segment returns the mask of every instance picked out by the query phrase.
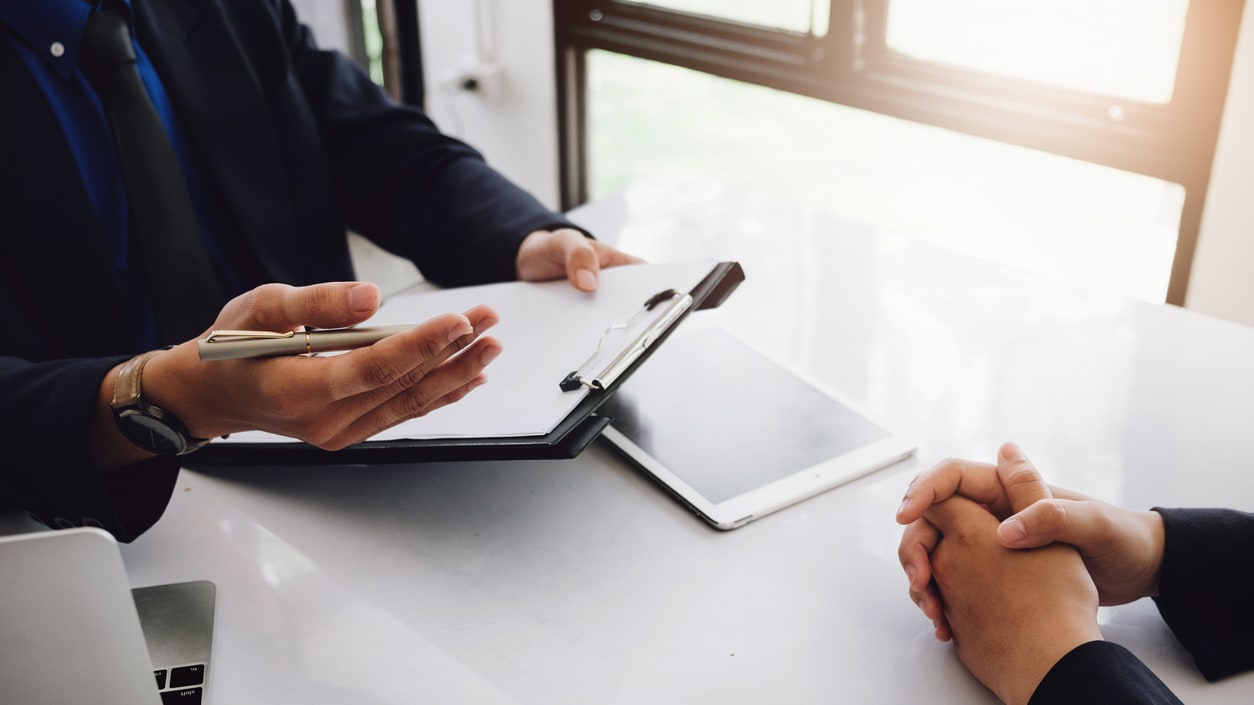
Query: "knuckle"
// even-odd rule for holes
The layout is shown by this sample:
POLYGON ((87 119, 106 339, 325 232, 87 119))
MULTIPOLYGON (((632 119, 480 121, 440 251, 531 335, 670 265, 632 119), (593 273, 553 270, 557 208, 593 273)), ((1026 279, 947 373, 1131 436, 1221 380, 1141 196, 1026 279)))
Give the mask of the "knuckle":
POLYGON ((438 357, 450 343, 438 340, 430 336, 426 336, 419 339, 417 343, 418 352, 424 360, 427 360, 438 357))
POLYGON ((305 290, 307 298, 306 304, 313 313, 323 315, 335 311, 335 304, 338 297, 335 295, 339 292, 334 292, 332 287, 324 286, 312 286, 305 290))
POLYGON ((1007 483, 1016 486, 1032 485, 1042 483, 1041 477, 1035 468, 1025 462, 1018 462, 1009 472, 1006 479, 1007 483))
POLYGON ((1042 528, 1049 529, 1056 529, 1066 525, 1067 521, 1067 509, 1062 503, 1054 501, 1044 501, 1039 503, 1035 513, 1035 517, 1042 528))
POLYGON ((401 408, 401 412, 404 418, 409 419, 418 418, 427 414, 434 400, 430 394, 420 387, 416 387, 402 396, 403 403, 401 408))
POLYGON ((388 356, 378 355, 371 355, 364 369, 364 376, 366 380, 372 387, 377 388, 391 384, 403 376, 403 371, 398 368, 394 360, 388 356))
POLYGON ((292 288, 288 285, 277 283, 268 283, 259 286, 242 295, 244 302, 244 309, 248 318, 255 320, 266 327, 285 327, 276 317, 276 313, 280 317, 276 303, 282 301, 288 290, 292 288))
POLYGON ((899 544, 897 552, 899 562, 903 565, 912 562, 914 551, 916 544, 903 539, 902 543, 899 544))
POLYGON ((426 379, 429 372, 428 365, 424 363, 416 367, 411 369, 398 377, 394 383, 401 391, 407 391, 416 389, 422 381, 426 379))

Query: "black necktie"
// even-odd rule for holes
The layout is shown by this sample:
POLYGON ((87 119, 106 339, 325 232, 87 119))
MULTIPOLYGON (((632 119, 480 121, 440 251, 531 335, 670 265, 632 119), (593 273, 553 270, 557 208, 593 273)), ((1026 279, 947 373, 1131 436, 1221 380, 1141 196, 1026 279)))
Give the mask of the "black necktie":
POLYGON ((224 300, 218 280, 200 230, 179 162, 159 115, 151 101, 139 73, 126 19, 114 10, 94 13, 88 21, 79 49, 78 63, 99 96, 112 128, 130 205, 132 242, 137 251, 157 322, 158 335, 162 344, 178 343, 196 337, 212 324, 224 300))

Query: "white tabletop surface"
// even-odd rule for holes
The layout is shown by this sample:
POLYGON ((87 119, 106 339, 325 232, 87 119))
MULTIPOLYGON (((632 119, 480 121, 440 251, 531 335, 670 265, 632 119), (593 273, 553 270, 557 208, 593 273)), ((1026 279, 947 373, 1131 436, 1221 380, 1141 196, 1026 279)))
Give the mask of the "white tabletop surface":
MULTIPOLYGON (((134 586, 206 578, 218 586, 217 636, 209 691, 214 705, 233 703, 441 704, 812 703, 994 703, 909 601, 895 553, 900 531, 892 516, 915 472, 949 455, 991 460, 1002 440, 1017 440, 1053 482, 1126 506, 1223 506, 1254 510, 1254 329, 1176 309, 1087 292, 705 182, 662 176, 574 212, 577 222, 649 260, 717 257, 741 261, 749 278, 720 310, 696 314, 684 324, 719 325, 850 399, 883 423, 918 439, 918 456, 728 533, 712 530, 599 444, 572 461, 184 470, 164 519, 122 552, 134 586)), ((1144 659, 1188 703, 1249 701, 1254 673, 1207 685, 1147 601, 1101 612, 1103 631, 1144 659)))

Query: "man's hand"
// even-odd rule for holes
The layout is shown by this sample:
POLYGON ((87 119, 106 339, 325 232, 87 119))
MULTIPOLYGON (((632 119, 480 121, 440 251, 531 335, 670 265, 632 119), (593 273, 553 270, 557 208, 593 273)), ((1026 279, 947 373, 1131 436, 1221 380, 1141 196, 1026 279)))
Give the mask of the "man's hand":
MULTIPOLYGON (((461 314, 447 313, 365 348, 324 357, 290 356, 262 359, 200 361, 195 340, 153 357, 144 370, 143 393, 151 402, 179 417, 193 436, 207 438, 248 430, 262 430, 302 440, 332 451, 363 440, 402 421, 424 415, 459 400, 485 382, 484 368, 503 351, 498 341, 478 336, 498 321, 496 313, 482 305, 461 314)), ((230 301, 217 318, 213 328, 287 331, 306 326, 337 328, 364 322, 379 306, 379 292, 375 285, 349 282, 322 284, 299 288, 276 284, 261 286, 230 301)), ((110 419, 96 424, 95 460, 103 466, 132 463, 144 456, 117 435, 110 419)), ((116 370, 103 383, 98 418, 107 414, 116 370)))
POLYGON ((962 496, 982 505, 1000 522, 997 532, 998 541, 1006 548, 1035 548, 1059 541, 1077 547, 1098 589, 1102 605, 1122 604, 1156 593, 1164 542, 1162 519, 1156 512, 1135 512, 1108 505, 1069 490, 1046 485, 1037 470, 1017 446, 1008 443, 1000 449, 997 466, 961 460, 947 460, 914 478, 897 513, 898 523, 907 524, 899 549, 899 558, 909 580, 911 597, 934 623, 940 640, 951 636, 932 579, 930 554, 940 537, 939 531, 922 517, 929 507, 953 496, 962 496), (1041 487, 1053 497, 1043 496, 1041 487))
POLYGON ((1027 552, 1003 548, 996 537, 998 521, 983 507, 959 495, 929 507, 924 518, 943 535, 931 554, 934 579, 944 603, 944 615, 952 630, 956 650, 962 663, 1007 705, 1026 704, 1040 682, 1061 657, 1083 643, 1103 639, 1096 621, 1098 594, 1077 552, 1069 546, 1054 545, 1027 552))
POLYGON ((535 231, 524 239, 517 255, 516 266, 518 279, 526 281, 543 281, 565 277, 580 291, 591 292, 597 288, 600 269, 609 267, 643 262, 638 258, 628 255, 605 244, 587 237, 579 231, 567 227, 552 231, 535 231))

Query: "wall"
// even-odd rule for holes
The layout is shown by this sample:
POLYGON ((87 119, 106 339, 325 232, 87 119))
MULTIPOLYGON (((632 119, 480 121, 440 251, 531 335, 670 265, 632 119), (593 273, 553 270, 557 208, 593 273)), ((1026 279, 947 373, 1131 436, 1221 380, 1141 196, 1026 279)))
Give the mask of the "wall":
POLYGON ((556 97, 551 0, 419 0, 420 24, 428 109, 433 119, 447 132, 461 137, 481 151, 495 168, 523 186, 552 209, 558 205, 558 158, 556 97), (442 81, 477 59, 475 13, 490 19, 491 47, 483 48, 504 70, 504 93, 498 100, 487 101, 474 94, 442 88, 442 81))
MULTIPOLYGON (((552 54, 552 9, 550 0, 420 0, 419 9, 428 112, 444 132, 460 137, 481 151, 492 165, 553 209, 558 205, 558 171, 556 121, 556 90, 552 54), (475 94, 447 89, 447 79, 479 61, 481 55, 498 63, 504 71, 500 98, 486 100, 475 94), (480 36, 493 40, 480 43, 480 36), (482 26, 475 17, 485 18, 482 26)), ((354 235, 349 240, 359 279, 376 282, 387 296, 422 279, 410 262, 397 258, 354 235)), ((321 46, 345 49, 347 45, 342 0, 292 0, 302 20, 312 28, 321 46)))
POLYGON ((291 0, 299 18, 312 29, 315 37, 321 47, 338 49, 347 53, 348 45, 344 6, 344 0, 291 0))
MULTIPOLYGON (((530 191, 546 205, 556 208, 558 188, 556 117, 556 91, 552 53, 552 9, 550 0, 418 0, 428 111, 444 132, 460 137, 481 151, 495 168, 530 191), (445 85, 448 78, 480 61, 481 57, 495 61, 504 70, 503 92, 497 99, 486 100, 475 94, 453 90, 445 85), (492 41, 479 42, 481 34, 492 41)), ((344 22, 343 0, 291 0, 302 20, 312 28, 320 45, 343 50, 347 44, 344 22)))
POLYGON ((1254 128, 1254 42, 1254 0, 1247 0, 1245 7, 1223 121, 1186 302, 1187 308, 1254 325, 1254 128))

